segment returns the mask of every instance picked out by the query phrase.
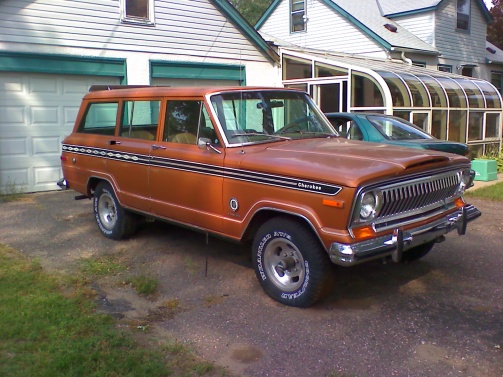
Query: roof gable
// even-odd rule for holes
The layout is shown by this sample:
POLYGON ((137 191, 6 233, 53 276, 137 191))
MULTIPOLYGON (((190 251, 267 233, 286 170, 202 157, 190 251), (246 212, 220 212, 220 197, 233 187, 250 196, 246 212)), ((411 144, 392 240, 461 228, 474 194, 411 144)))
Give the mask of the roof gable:
MULTIPOLYGON (((382 14, 391 18, 406 15, 436 10, 441 3, 449 0, 418 0, 414 1, 406 0, 376 0, 379 4, 382 10, 382 14)), ((474 0, 484 18, 488 23, 492 22, 492 17, 483 0, 474 0)))
MULTIPOLYGON (((358 28, 364 34, 389 51, 396 50, 410 50, 430 54, 438 54, 437 49, 422 40, 390 19, 381 15, 381 10, 376 0, 317 0, 327 6, 358 28), (383 25, 391 24, 397 31, 391 31, 383 25)), ((255 26, 257 30, 263 25, 283 0, 274 0, 255 26)), ((310 1, 307 4, 307 12, 309 12, 310 1)))
POLYGON ((246 37, 252 43, 272 62, 280 60, 277 54, 260 35, 253 26, 248 23, 228 0, 210 0, 210 2, 226 16, 246 37))

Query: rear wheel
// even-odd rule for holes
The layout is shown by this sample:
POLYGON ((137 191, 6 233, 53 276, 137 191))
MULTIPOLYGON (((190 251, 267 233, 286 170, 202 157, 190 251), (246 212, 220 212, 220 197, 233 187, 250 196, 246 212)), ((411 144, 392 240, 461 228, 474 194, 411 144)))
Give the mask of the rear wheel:
POLYGON ((260 227, 253 242, 253 263, 257 277, 263 289, 270 297, 279 302, 290 306, 301 307, 308 307, 323 297, 327 290, 331 276, 331 263, 327 254, 311 230, 302 224, 292 219, 283 217, 278 217, 269 220, 260 227))
POLYGON ((421 259, 429 253, 433 247, 435 243, 435 241, 431 242, 417 246, 404 252, 402 256, 402 262, 410 262, 421 259))
POLYGON ((114 192, 111 186, 108 182, 100 182, 97 186, 94 192, 93 206, 96 220, 99 228, 104 236, 116 240, 127 237, 132 235, 136 229, 137 221, 136 216, 126 210, 120 205, 114 192))

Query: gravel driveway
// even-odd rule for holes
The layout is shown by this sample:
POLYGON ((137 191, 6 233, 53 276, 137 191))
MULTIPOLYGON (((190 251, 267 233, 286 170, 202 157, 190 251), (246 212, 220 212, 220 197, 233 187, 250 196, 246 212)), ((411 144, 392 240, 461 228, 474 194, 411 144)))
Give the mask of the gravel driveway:
POLYGON ((327 299, 308 309, 286 307, 272 300, 262 292, 251 266, 250 253, 247 247, 210 238, 208 246, 204 235, 163 223, 145 223, 131 240, 112 241, 101 236, 93 218, 91 202, 87 200, 73 201, 73 190, 29 195, 25 201, 0 204, 0 242, 12 246, 30 257, 37 257, 48 270, 76 271, 82 258, 110 256, 129 267, 123 273, 98 279, 93 285, 99 295, 100 306, 117 318, 119 326, 141 325, 149 330, 143 335, 154 341, 173 339, 186 343, 202 357, 223 366, 240 376, 333 376, 444 376, 503 377, 503 204, 486 201, 471 200, 484 214, 470 225, 466 236, 448 235, 446 242, 437 245, 423 260, 411 264, 373 263, 352 268, 336 268, 337 280, 332 293, 327 299), (123 281, 133 275, 151 275, 160 281, 159 293, 153 297, 141 298, 123 281), (166 302, 180 302, 176 310, 166 310, 166 302))

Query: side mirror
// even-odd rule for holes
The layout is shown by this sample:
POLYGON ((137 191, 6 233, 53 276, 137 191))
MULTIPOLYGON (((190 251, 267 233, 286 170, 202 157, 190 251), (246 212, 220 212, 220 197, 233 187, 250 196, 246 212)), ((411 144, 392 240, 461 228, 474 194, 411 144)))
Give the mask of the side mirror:
POLYGON ((202 137, 198 139, 198 141, 197 146, 198 144, 199 149, 211 151, 221 154, 222 152, 214 146, 209 138, 206 138, 202 137))

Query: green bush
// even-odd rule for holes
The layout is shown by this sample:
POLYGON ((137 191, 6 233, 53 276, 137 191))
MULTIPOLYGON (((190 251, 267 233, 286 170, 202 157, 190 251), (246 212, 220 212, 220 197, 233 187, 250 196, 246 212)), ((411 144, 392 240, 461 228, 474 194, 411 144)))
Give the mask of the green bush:
POLYGON ((498 173, 502 173, 503 171, 503 148, 502 148, 499 153, 490 153, 484 156, 477 157, 477 158, 482 159, 489 159, 496 160, 497 164, 497 171, 498 173))

